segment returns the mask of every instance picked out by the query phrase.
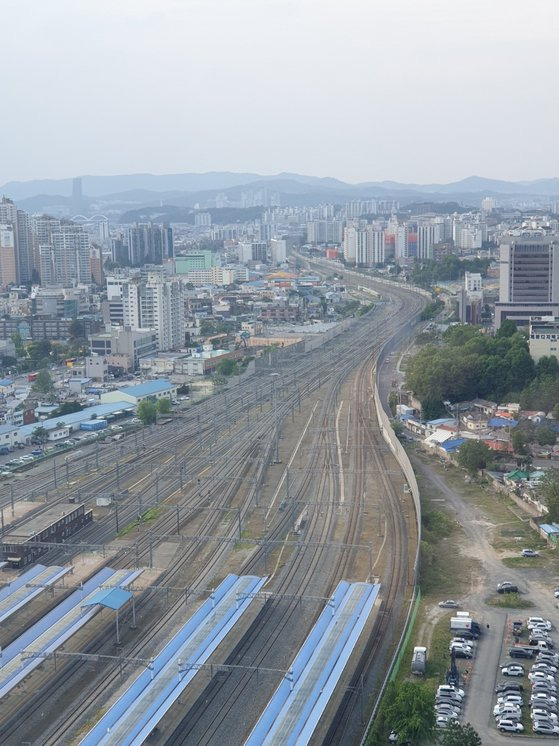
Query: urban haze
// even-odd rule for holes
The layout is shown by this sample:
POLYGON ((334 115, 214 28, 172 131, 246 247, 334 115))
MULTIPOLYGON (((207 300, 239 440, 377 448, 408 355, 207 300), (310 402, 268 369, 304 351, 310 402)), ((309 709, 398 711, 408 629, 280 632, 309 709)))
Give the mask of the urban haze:
POLYGON ((491 746, 498 743, 540 745, 559 735, 557 694, 559 602, 559 188, 556 140, 557 4, 548 0, 471 1, 189 0, 94 2, 7 0, 2 5, 3 133, 0 159, 0 744, 44 746, 220 745, 491 746))

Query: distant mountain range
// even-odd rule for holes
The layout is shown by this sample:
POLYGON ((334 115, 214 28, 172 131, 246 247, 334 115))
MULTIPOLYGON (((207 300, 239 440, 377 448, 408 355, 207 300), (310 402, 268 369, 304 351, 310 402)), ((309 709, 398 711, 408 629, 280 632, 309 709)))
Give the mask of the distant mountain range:
MULTIPOLYGON (((341 202, 353 199, 378 198, 396 198, 402 202, 423 201, 447 201, 450 197, 459 202, 477 205, 483 196, 507 198, 521 197, 559 198, 559 178, 553 178, 512 182, 475 176, 447 184, 421 184, 384 181, 350 184, 334 178, 285 173, 268 176, 252 173, 208 172, 159 175, 143 174, 104 176, 81 176, 84 205, 99 203, 110 206, 112 211, 123 211, 151 206, 172 205, 184 208, 207 203, 220 194, 225 194, 230 201, 240 200, 242 191, 267 190, 280 193, 281 204, 309 205, 325 202, 341 202)), ((27 181, 11 181, 0 187, 0 194, 10 197, 24 209, 35 211, 53 206, 72 205, 72 179, 47 179, 27 181)))

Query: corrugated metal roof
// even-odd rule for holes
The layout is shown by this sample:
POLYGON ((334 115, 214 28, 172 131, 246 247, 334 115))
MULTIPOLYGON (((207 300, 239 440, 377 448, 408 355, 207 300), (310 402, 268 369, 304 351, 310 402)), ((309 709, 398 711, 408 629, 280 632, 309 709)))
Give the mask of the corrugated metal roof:
POLYGON ((130 591, 120 588, 113 588, 111 589, 101 589, 96 593, 92 595, 90 599, 83 603, 82 606, 89 606, 100 605, 115 610, 119 609, 127 603, 133 595, 130 591))
POLYGON ((458 449, 465 441, 464 437, 452 440, 448 440, 439 446, 448 452, 458 449))
POLYGON ((39 425, 45 429, 52 429, 56 428, 57 423, 63 421, 67 426, 97 418, 102 418, 107 415, 115 412, 119 410, 128 410, 133 409, 133 405, 129 402, 112 402, 96 405, 91 407, 87 407, 82 411, 64 415, 55 418, 51 418, 38 423, 34 423, 13 429, 19 429, 20 434, 24 436, 31 435, 34 429, 39 425))
POLYGON ((155 379, 157 380, 149 381, 144 383, 118 389, 119 392, 136 397, 144 396, 157 393, 163 391, 167 391, 176 387, 167 379, 155 379))
POLYGON ((518 420, 511 419, 498 417, 494 417, 488 420, 488 426, 493 427, 516 427, 518 424, 518 420))

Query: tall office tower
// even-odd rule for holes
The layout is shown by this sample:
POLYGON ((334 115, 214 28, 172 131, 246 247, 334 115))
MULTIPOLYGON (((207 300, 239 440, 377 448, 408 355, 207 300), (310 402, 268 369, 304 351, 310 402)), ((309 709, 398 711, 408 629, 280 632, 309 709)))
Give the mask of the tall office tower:
POLYGON ((10 285, 17 284, 16 259, 16 235, 12 224, 0 224, 0 286, 5 289, 10 285))
POLYGON ((555 235, 548 236, 542 231, 525 231, 514 235, 510 234, 502 238, 500 246, 500 273, 499 300, 495 305, 495 327, 499 328, 503 320, 510 319, 518 323, 528 323, 531 316, 559 316, 559 236, 555 235))
POLYGON ((270 240, 270 247, 271 257, 272 263, 276 265, 285 262, 287 258, 287 239, 276 239, 274 238, 270 240))
POLYGON ((55 281, 65 286, 71 286, 77 283, 91 283, 90 250, 90 239, 81 226, 71 223, 62 223, 59 231, 51 233, 51 241, 53 250, 55 281))
POLYGON ((179 348, 184 345, 184 304, 182 294, 182 285, 180 281, 170 281, 141 283, 140 288, 140 319, 142 328, 150 328, 155 329, 157 336, 157 349, 161 352, 179 348))
POLYGON ((128 264, 128 247, 122 235, 121 235, 111 240, 111 258, 114 263, 123 266, 128 264))
POLYGON ((84 203, 82 189, 82 181, 81 177, 77 177, 72 179, 72 206, 75 211, 79 212, 83 209, 84 203))

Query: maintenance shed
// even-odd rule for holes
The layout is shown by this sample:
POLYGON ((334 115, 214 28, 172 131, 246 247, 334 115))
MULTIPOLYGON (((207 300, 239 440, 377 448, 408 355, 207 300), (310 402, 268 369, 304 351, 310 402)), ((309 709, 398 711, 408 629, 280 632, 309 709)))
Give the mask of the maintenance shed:
POLYGON ((7 561, 13 567, 22 567, 35 561, 42 554, 49 550, 47 546, 36 546, 36 542, 44 542, 61 543, 93 520, 93 513, 91 509, 86 510, 84 504, 66 503, 61 503, 44 512, 30 518, 11 532, 4 535, 2 542, 2 559, 7 561))

